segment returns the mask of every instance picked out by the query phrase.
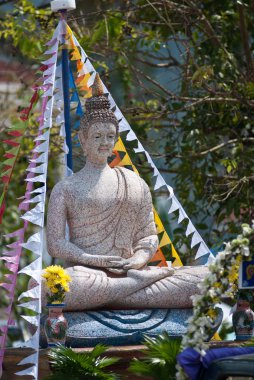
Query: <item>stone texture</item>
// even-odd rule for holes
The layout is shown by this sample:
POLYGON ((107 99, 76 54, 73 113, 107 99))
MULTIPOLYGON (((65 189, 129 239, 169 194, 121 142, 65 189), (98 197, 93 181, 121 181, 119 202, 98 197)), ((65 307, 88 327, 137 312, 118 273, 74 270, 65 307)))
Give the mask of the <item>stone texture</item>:
MULTIPOLYGON (((65 312, 65 316, 68 322, 67 341, 67 345, 74 347, 92 347, 99 343, 116 346, 123 345, 139 344, 143 342, 144 335, 154 337, 166 330, 171 337, 179 337, 185 334, 187 326, 187 320, 192 314, 192 309, 145 309, 143 310, 125 310, 111 311, 107 310, 84 312, 65 312)), ((211 337, 217 329, 222 321, 223 317, 222 309, 218 309, 219 313, 215 324, 212 326, 211 337)), ((40 343, 42 347, 46 347, 46 340, 43 328, 41 329, 41 339, 40 343)), ((45 320, 45 316, 41 321, 42 327, 45 320)))

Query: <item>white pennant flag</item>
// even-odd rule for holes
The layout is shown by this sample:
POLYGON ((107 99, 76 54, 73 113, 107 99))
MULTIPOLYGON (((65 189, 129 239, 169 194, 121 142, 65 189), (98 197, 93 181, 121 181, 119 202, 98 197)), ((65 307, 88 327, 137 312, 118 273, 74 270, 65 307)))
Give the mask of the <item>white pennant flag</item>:
POLYGON ((134 152, 137 153, 144 152, 145 150, 140 142, 138 140, 138 147, 137 148, 133 148, 134 152))
MULTIPOLYGON (((27 341, 20 344, 19 343, 19 347, 24 347, 38 349, 39 345, 39 328, 37 328, 36 333, 28 340, 27 341)), ((39 319, 38 322, 37 326, 39 326, 39 319)))
POLYGON ((37 327, 39 326, 40 317, 39 315, 35 316, 29 316, 21 315, 21 317, 31 324, 37 327))
POLYGON ((42 64, 47 65, 55 64, 56 63, 57 55, 58 54, 54 54, 53 56, 48 59, 42 62, 42 64))
POLYGON ((196 245, 202 241, 202 239, 200 235, 197 231, 195 231, 192 237, 191 242, 191 248, 192 248, 196 245))
POLYGON ((29 301, 18 305, 19 307, 23 307, 31 310, 35 312, 40 313, 40 305, 38 300, 31 300, 33 301, 29 301))
POLYGON ((27 178, 26 177, 25 181, 30 182, 39 182, 46 183, 47 172, 46 174, 46 172, 43 174, 35 177, 27 178))
POLYGON ((125 118, 126 117, 123 117, 119 124, 119 131, 122 132, 130 130, 130 128, 129 124, 125 118))
POLYGON ((172 200, 171 206, 168 212, 168 214, 169 214, 179 209, 179 204, 175 196, 174 196, 171 198, 172 200))
POLYGON ((47 163, 44 163, 38 166, 29 168, 29 166, 26 170, 26 171, 38 174, 43 173, 45 173, 47 168, 47 163))
POLYGON ((47 131, 41 135, 37 137, 36 137, 34 141, 39 141, 48 140, 49 138, 49 131, 47 131))
POLYGON ((33 376, 34 379, 38 379, 37 378, 38 369, 37 368, 38 362, 37 365, 35 365, 31 367, 15 373, 15 375, 21 376, 25 376, 25 375, 29 376, 33 376))
POLYGON ((158 173, 158 174, 155 185, 154 186, 154 190, 156 190, 160 188, 166 184, 163 178, 159 172, 158 173))
POLYGON ((39 257, 30 264, 25 267, 18 272, 20 274, 26 274, 34 278, 39 284, 39 282, 41 279, 41 275, 42 267, 41 258, 39 257))
POLYGON ((30 162, 37 163, 43 163, 47 162, 48 158, 48 153, 44 153, 40 154, 37 158, 31 159, 30 158, 30 162))
POLYGON ((95 77, 96 75, 96 71, 94 71, 89 78, 87 82, 87 86, 90 87, 91 87, 94 82, 95 77))
POLYGON ((56 123, 59 124, 66 122, 65 121, 64 115, 64 111, 61 111, 60 114, 57 115, 56 119, 56 123))
POLYGON ((62 77, 62 64, 61 63, 56 66, 55 75, 57 77, 62 77))
POLYGON ((195 228, 193 224, 189 218, 189 220, 188 225, 185 233, 186 237, 188 236, 195 231, 195 228))
POLYGON ((31 354, 33 355, 30 355, 27 357, 21 360, 18 364, 19 365, 30 364, 28 363, 35 364, 37 362, 38 356, 38 352, 35 353, 31 354))
POLYGON ((43 93, 42 98, 45 97, 53 96, 53 86, 49 85, 51 86, 43 93))
POLYGON ((27 221, 37 225, 37 226, 42 227, 43 227, 44 223, 44 212, 40 212, 28 211, 22 216, 21 215, 21 219, 27 220, 27 221))
POLYGON ((32 191, 31 190, 31 194, 36 193, 45 193, 46 189, 46 187, 44 184, 43 186, 36 189, 32 191))
POLYGON ((25 204, 26 203, 35 203, 44 201, 44 193, 40 194, 28 200, 21 202, 25 204))
POLYGON ((29 250, 38 255, 41 254, 43 242, 41 240, 41 232, 37 232, 39 233, 36 233, 29 238, 26 243, 22 243, 21 246, 26 249, 29 250))
POLYGON ((206 247, 204 243, 202 242, 201 242, 199 247, 195 256, 195 260, 196 260, 201 257, 207 254, 208 252, 209 254, 209 252, 206 247))
POLYGON ((42 143, 34 148, 33 151, 35 153, 44 153, 48 151, 48 141, 46 141, 42 143))
POLYGON ((51 76, 47 77, 49 78, 44 79, 44 84, 43 82, 44 85, 48 84, 52 85, 54 82, 54 78, 51 76))
POLYGON ((131 131, 127 134, 126 139, 128 141, 138 140, 137 139, 137 137, 133 130, 129 130, 131 131))
POLYGON ((174 191, 172 187, 166 184, 166 186, 168 190, 170 195, 168 199, 171 199, 174 195, 174 191))
POLYGON ((43 72, 43 76, 45 76, 52 75, 54 71, 54 65, 51 66, 46 70, 43 72))
POLYGON ((187 216, 184 210, 180 207, 179 210, 178 224, 180 224, 187 216))
POLYGON ((46 128, 50 129, 52 126, 52 117, 48 118, 50 119, 44 120, 43 127, 43 129, 47 129, 46 128))
POLYGON ((39 299, 40 295, 40 286, 38 285, 33 288, 26 291, 22 292, 18 298, 18 302, 19 301, 23 298, 28 298, 39 299))
POLYGON ((50 49, 46 50, 44 53, 44 55, 48 55, 56 53, 58 49, 58 42, 57 39, 50 49))

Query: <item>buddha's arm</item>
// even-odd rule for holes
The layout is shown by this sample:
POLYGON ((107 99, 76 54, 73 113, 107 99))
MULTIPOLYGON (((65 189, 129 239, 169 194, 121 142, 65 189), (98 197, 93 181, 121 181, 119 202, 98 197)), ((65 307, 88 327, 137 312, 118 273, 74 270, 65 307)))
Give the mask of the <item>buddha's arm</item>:
POLYGON ((136 223, 137 228, 136 229, 133 242, 133 253, 132 257, 128 261, 130 262, 123 267, 126 269, 134 268, 138 269, 141 268, 147 264, 153 256, 157 249, 158 245, 158 239, 156 231, 156 227, 154 221, 152 201, 150 190, 145 182, 143 182, 144 190, 144 195, 142 203, 140 210, 138 214, 138 219, 136 223))
POLYGON ((67 210, 66 199, 67 195, 64 188, 59 184, 54 187, 51 194, 48 207, 47 226, 47 245, 49 254, 53 257, 60 258, 73 263, 81 265, 85 265, 99 268, 104 267, 116 267, 122 266, 123 259, 119 257, 92 255, 86 253, 76 245, 66 240, 65 235, 67 216, 67 210))

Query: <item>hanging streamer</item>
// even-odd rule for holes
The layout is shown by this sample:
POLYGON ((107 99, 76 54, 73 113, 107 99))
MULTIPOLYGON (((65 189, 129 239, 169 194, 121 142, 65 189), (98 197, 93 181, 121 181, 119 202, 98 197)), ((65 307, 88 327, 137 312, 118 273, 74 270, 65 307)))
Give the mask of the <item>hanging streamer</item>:
MULTIPOLYGON (((26 267, 21 269, 19 273, 24 273, 35 279, 38 285, 32 289, 22 293, 19 298, 28 297, 35 298, 30 301, 24 302, 19 305, 26 309, 34 311, 38 313, 35 317, 21 316, 36 327, 36 333, 26 342, 21 346, 33 348, 36 352, 28 358, 23 359, 18 365, 29 363, 33 364, 30 368, 17 372, 17 376, 30 375, 37 379, 38 375, 39 330, 39 324, 41 308, 41 280, 42 260, 43 238, 43 228, 45 207, 46 185, 46 179, 49 145, 49 132, 48 130, 52 125, 53 95, 58 46, 60 35, 55 32, 55 37, 57 41, 46 54, 52 54, 52 57, 47 60, 43 65, 49 65, 43 80, 41 87, 43 100, 41 113, 38 136, 35 140, 35 147, 32 152, 32 158, 27 169, 28 174, 26 179, 27 183, 26 192, 18 208, 26 212, 21 217, 24 221, 24 227, 6 236, 9 237, 18 237, 18 240, 8 245, 12 250, 4 253, 6 256, 0 257, 7 262, 6 267, 14 273, 11 275, 5 275, 9 282, 0 284, 3 287, 7 290, 10 302, 7 310, 8 314, 7 325, 1 329, 2 335, 0 341, 0 365, 2 365, 4 350, 8 328, 12 322, 10 318, 14 296, 14 291, 17 279, 17 274, 22 248, 28 249, 39 257, 26 267), (39 232, 32 235, 24 244, 24 235, 29 222, 39 226, 39 232), (40 182, 44 184, 40 188, 33 190, 33 186, 35 182, 40 182), (38 204, 29 211, 30 203, 36 203, 38 204), (38 194, 32 197, 33 193, 38 194)), ((61 21, 57 27, 56 31, 61 29, 61 21)))

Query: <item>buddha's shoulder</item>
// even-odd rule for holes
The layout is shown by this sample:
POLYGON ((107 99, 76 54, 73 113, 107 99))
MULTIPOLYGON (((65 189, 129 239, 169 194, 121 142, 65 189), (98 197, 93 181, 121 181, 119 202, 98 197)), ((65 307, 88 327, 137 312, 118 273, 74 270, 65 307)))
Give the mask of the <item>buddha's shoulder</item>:
POLYGON ((54 187, 52 191, 55 193, 61 194, 62 193, 70 192, 78 183, 79 178, 77 174, 76 173, 69 177, 67 177, 59 181, 54 187))
POLYGON ((130 181, 139 183, 142 187, 148 187, 148 186, 144 180, 137 174, 133 171, 129 169, 122 167, 118 167, 117 165, 116 169, 120 170, 123 175, 124 175, 126 179, 130 181))

